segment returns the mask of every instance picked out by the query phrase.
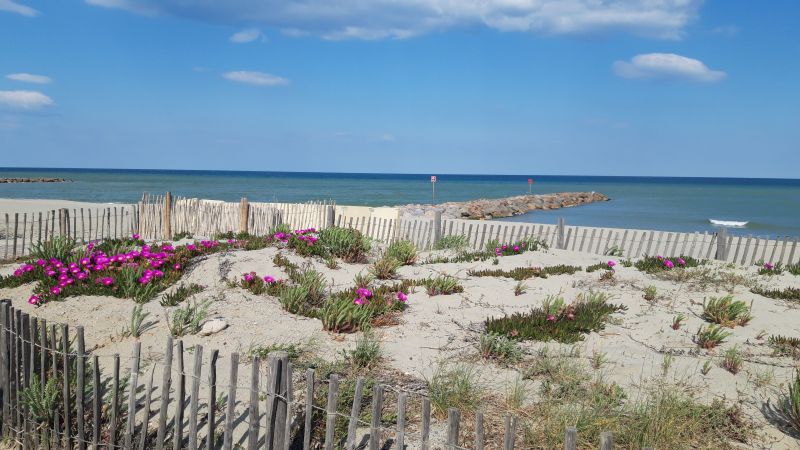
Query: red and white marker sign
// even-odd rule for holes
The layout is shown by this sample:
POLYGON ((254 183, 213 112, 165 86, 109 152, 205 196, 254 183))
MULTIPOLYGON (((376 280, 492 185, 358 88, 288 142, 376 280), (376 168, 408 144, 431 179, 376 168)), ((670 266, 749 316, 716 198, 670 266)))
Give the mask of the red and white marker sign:
POLYGON ((436 183, 437 179, 437 176, 433 175, 435 176, 431 176, 431 181, 432 183, 436 183))
POLYGON ((532 178, 528 178, 528 184, 533 184, 533 180, 532 178))

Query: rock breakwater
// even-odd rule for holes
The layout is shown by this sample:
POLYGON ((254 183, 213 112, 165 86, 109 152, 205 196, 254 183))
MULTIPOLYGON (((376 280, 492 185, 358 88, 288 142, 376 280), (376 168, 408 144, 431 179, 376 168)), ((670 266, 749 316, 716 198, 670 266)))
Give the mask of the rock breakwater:
POLYGON ((0 183, 43 183, 62 182, 66 182, 69 180, 62 178, 0 178, 0 183))
POLYGON ((609 197, 599 192, 564 192, 560 193, 525 195, 494 199, 481 199, 463 202, 448 202, 440 204, 414 204, 399 206, 402 216, 423 216, 432 211, 441 210, 443 218, 454 219, 489 219, 515 216, 538 210, 549 210, 577 206, 602 201, 610 201, 609 197))

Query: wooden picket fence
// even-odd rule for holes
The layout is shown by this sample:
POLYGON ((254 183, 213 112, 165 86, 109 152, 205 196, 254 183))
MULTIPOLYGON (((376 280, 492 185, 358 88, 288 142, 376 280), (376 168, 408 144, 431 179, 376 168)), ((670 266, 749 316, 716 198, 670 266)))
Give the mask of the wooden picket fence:
MULTIPOLYGON (((324 449, 417 449, 482 450, 487 446, 483 411, 475 413, 474 433, 468 440, 461 431, 461 412, 450 407, 446 423, 432 421, 430 400, 421 392, 411 392, 383 384, 373 385, 368 423, 362 419, 365 406, 365 378, 355 380, 352 405, 339 402, 341 380, 336 373, 321 381, 314 369, 308 369, 303 377, 295 377, 287 352, 269 353, 265 368, 256 356, 240 372, 240 355, 235 352, 228 355, 228 384, 218 384, 219 351, 206 352, 200 343, 185 349, 183 341, 166 337, 163 358, 153 361, 148 354, 149 374, 144 365, 141 342, 133 341, 130 358, 87 351, 83 327, 50 323, 14 308, 10 300, 0 300, 0 435, 15 448, 32 449, 200 449, 324 449), (30 398, 44 398, 40 392, 54 392, 54 404, 31 402, 30 398), (413 401, 418 401, 420 413, 412 425, 407 413, 413 401), (389 402, 397 409, 393 424, 383 420, 389 402), (337 419, 347 421, 347 433, 335 433, 337 419), (446 426, 446 433, 432 433, 432 428, 446 426), (124 375, 121 366, 124 359, 130 370, 124 375), (191 353, 192 367, 185 362, 186 353, 191 353), (295 393, 295 383, 305 388, 295 393)), ((515 415, 504 414, 502 448, 508 450, 516 448, 523 432, 515 415)), ((577 449, 577 431, 571 426, 564 433, 564 449, 577 449)), ((599 441, 601 450, 613 449, 613 435, 602 432, 599 441)))
POLYGON ((431 250, 443 236, 464 235, 470 249, 483 250, 493 239, 505 244, 534 237, 552 248, 599 255, 609 255, 634 258, 646 255, 689 256, 701 259, 715 259, 749 266, 758 261, 786 264, 800 263, 799 237, 784 236, 730 235, 724 227, 717 232, 690 233, 647 230, 569 226, 561 219, 558 224, 541 224, 507 221, 482 221, 442 218, 440 213, 422 217, 400 217, 399 213, 382 217, 339 214, 333 201, 318 201, 299 204, 251 202, 244 198, 237 202, 182 198, 175 198, 168 192, 162 196, 145 194, 137 205, 94 209, 54 210, 30 215, 21 213, 5 214, 5 232, 0 231, 0 254, 7 260, 27 255, 35 244, 60 235, 71 236, 81 241, 120 237, 137 232, 145 239, 168 240, 178 233, 186 233, 199 238, 210 238, 221 232, 246 232, 256 235, 264 235, 281 223, 293 229, 308 228, 322 229, 336 226, 356 229, 369 238, 387 244, 399 239, 410 240, 421 250, 431 250))
POLYGON ((40 212, 4 214, 4 232, 0 233, 0 254, 3 260, 15 259, 29 254, 34 245, 50 240, 57 236, 68 236, 80 242, 129 236, 138 229, 139 209, 131 204, 100 208, 64 208, 40 212))
POLYGON ((145 193, 138 205, 141 217, 139 232, 144 239, 171 239, 174 234, 185 233, 200 237, 211 237, 219 233, 230 232, 245 232, 255 235, 264 235, 281 223, 293 229, 310 228, 321 229, 327 227, 332 219, 333 202, 316 201, 299 204, 251 202, 244 198, 237 203, 193 198, 173 197, 169 191, 165 194, 152 196, 145 193))
MULTIPOLYGON (((482 221, 455 219, 443 219, 435 217, 404 218, 395 223, 388 223, 387 227, 399 229, 395 239, 411 240, 419 248, 425 250, 433 248, 438 240, 446 236, 464 236, 470 250, 484 250, 491 240, 506 244, 532 238, 540 240, 551 248, 600 255, 611 255, 633 258, 649 255, 660 255, 668 257, 689 256, 700 259, 713 259, 745 265, 751 265, 758 261, 786 264, 800 263, 799 237, 737 236, 731 235, 723 228, 713 234, 707 231, 695 233, 573 226, 567 226, 562 219, 556 224, 540 224, 525 222, 497 221, 482 221)), ((377 237, 368 233, 369 237, 377 237)))

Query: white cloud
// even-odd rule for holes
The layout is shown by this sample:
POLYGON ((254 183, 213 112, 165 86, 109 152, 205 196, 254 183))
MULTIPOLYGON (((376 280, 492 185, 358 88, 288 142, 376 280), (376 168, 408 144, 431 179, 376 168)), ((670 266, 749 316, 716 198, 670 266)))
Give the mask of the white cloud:
POLYGON ((6 78, 16 81, 37 84, 48 84, 52 82, 52 78, 45 76, 26 73, 15 73, 6 75, 6 78))
POLYGON ((289 84, 289 80, 285 78, 261 72, 253 71, 231 71, 223 74, 223 77, 231 81, 262 86, 280 86, 289 84))
POLYGON ((392 134, 388 133, 385 133, 378 136, 378 140, 382 142, 394 142, 396 141, 396 137, 392 134))
POLYGON ((12 0, 0 0, 0 11, 5 11, 19 14, 24 16, 33 17, 38 15, 40 13, 37 10, 28 6, 17 3, 12 0))
POLYGON ((245 29, 233 34, 229 39, 232 43, 247 43, 252 42, 260 38, 263 38, 263 34, 259 29, 255 28, 248 28, 250 29, 245 29))
POLYGON ((29 110, 33 110, 54 105, 53 100, 40 92, 34 91, 17 90, 15 91, 0 91, 0 104, 14 109, 29 110))
POLYGON ((224 1, 194 0, 84 0, 91 4, 112 8, 118 8, 145 14, 160 14, 184 17, 207 22, 230 24, 256 24, 273 27, 292 35, 312 34, 329 39, 362 39, 405 38, 451 28, 472 28, 480 26, 507 32, 533 32, 545 34, 572 34, 621 31, 641 35, 672 39, 681 37, 685 26, 694 19, 703 0, 413 0, 312 0, 296 1, 274 0, 230 0, 224 1))
POLYGON ((634 56, 630 61, 616 61, 613 65, 614 72, 620 77, 634 79, 672 79, 702 82, 718 82, 727 76, 725 72, 711 69, 701 61, 675 54, 665 53, 648 53, 634 56))

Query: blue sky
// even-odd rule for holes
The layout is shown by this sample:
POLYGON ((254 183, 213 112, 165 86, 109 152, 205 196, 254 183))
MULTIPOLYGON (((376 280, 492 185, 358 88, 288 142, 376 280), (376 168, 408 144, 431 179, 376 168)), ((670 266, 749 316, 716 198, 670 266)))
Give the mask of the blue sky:
POLYGON ((694 0, 404 0, 305 0, 301 1, 251 0, 0 0, 0 166, 446 173, 640 175, 776 177, 797 178, 800 165, 800 31, 795 25, 800 9, 798 1, 694 0))

